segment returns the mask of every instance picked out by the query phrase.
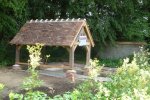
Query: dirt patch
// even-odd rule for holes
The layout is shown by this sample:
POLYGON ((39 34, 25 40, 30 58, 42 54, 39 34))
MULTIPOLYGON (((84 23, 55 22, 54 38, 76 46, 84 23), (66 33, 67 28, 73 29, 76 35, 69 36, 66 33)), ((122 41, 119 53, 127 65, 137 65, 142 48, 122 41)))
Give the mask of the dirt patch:
MULTIPOLYGON (((5 88, 2 94, 3 97, 5 97, 11 92, 9 91, 13 91, 17 92, 20 91, 21 88, 20 88, 24 78, 28 76, 28 72, 26 71, 20 70, 4 69, 0 69, 0 83, 3 83, 5 86, 5 88)), ((38 90, 43 90, 51 92, 52 91, 48 91, 52 89, 54 90, 54 93, 51 95, 61 94, 65 92, 70 91, 75 87, 75 84, 70 83, 66 78, 60 78, 43 75, 40 75, 40 79, 44 81, 44 85, 38 90)))

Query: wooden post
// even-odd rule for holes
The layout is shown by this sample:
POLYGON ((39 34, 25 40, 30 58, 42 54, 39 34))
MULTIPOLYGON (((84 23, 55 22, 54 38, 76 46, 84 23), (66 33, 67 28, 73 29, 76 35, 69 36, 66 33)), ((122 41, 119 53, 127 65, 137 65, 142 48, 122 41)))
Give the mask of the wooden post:
POLYGON ((77 46, 77 44, 73 45, 71 48, 70 46, 69 53, 69 61, 71 69, 73 69, 74 65, 74 52, 77 46))
POLYGON ((16 45, 16 55, 15 60, 15 64, 19 64, 20 60, 20 52, 21 46, 20 45, 16 45))
POLYGON ((91 51, 91 45, 87 45, 86 48, 86 65, 88 66, 90 63, 91 51))
POLYGON ((71 64, 69 64, 71 68, 71 70, 74 66, 74 51, 72 46, 70 49, 70 50, 69 54, 70 52, 69 57, 69 63, 71 64))

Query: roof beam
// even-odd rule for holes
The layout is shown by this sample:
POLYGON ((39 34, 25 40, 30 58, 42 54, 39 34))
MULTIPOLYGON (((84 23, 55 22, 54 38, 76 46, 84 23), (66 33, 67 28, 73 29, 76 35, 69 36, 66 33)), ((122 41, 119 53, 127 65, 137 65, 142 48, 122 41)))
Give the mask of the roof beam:
POLYGON ((85 22, 87 20, 85 19, 77 18, 79 19, 71 18, 73 19, 66 18, 68 19, 49 19, 51 20, 45 19, 46 20, 40 19, 32 20, 32 18, 29 22, 28 20, 27 23, 38 23, 51 22, 85 22))

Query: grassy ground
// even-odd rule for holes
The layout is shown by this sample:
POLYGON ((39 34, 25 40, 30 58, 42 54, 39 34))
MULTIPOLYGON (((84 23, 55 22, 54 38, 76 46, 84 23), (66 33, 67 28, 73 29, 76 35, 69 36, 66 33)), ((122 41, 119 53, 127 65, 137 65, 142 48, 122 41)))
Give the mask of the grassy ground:
POLYGON ((121 66, 123 62, 123 60, 121 59, 116 60, 108 59, 100 59, 100 64, 103 65, 104 63, 104 66, 109 67, 116 68, 121 66))

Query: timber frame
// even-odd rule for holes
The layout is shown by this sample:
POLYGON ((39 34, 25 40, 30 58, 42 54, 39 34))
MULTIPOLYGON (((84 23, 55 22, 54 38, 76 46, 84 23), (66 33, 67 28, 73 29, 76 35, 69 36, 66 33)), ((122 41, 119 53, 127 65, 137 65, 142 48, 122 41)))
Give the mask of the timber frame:
POLYGON ((27 21, 23 27, 20 30, 10 43, 16 45, 16 53, 15 64, 20 64, 20 50, 22 45, 33 45, 36 43, 41 43, 47 46, 61 46, 66 48, 69 54, 69 63, 70 69, 73 69, 74 67, 74 54, 77 46, 79 46, 79 38, 80 36, 84 36, 87 38, 86 43, 87 44, 82 46, 85 47, 86 51, 86 65, 89 65, 90 63, 91 47, 94 47, 94 42, 87 24, 85 19, 69 19, 63 20, 65 19, 47 20, 47 19, 45 20, 33 20, 27 21), (41 38, 36 38, 35 40, 34 34, 37 34, 36 37, 42 36, 41 38), (46 38, 48 37, 51 38, 53 38, 53 41, 48 41, 50 40, 46 38), (54 25, 57 23, 60 27, 55 27, 58 25, 54 25), (50 27, 43 26, 41 25, 45 25, 45 24, 50 27), (27 35, 32 36, 28 38, 27 39, 27 35), (66 33, 66 31, 69 33, 64 34, 64 30, 66 33), (48 35, 45 38, 43 35, 48 35), (65 24, 68 25, 68 27, 66 27, 65 26, 65 24), (39 27, 39 30, 36 28, 34 27, 39 27), (32 23, 34 23, 35 24, 31 26, 32 23), (41 32, 40 28, 42 28, 42 30, 41 32), (56 29, 52 31, 51 31, 52 29, 56 29), (46 32, 44 34, 42 32, 46 32), (63 29, 64 27, 66 28, 64 29, 63 29), (60 32, 63 31, 62 33, 60 32), (64 22, 64 26, 63 24, 64 22), (67 24, 66 23, 67 21, 67 24), (34 28, 31 28, 32 27, 34 28), (58 31, 59 30, 61 31, 58 31), (48 31, 50 32, 47 32, 48 31), (32 39, 29 39, 30 38, 32 39))

